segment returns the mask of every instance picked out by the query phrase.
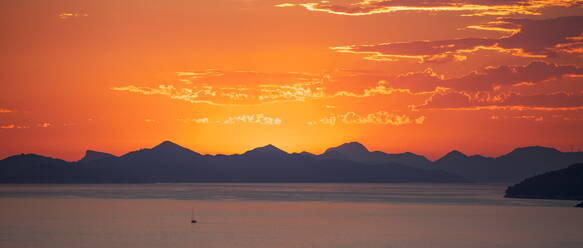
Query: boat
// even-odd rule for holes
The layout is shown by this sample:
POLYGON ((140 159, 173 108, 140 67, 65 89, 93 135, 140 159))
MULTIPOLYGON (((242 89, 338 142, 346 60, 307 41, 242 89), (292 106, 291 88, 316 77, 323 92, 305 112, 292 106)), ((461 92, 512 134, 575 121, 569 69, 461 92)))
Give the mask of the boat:
POLYGON ((197 223, 197 220, 194 219, 194 211, 192 207, 191 212, 191 224, 193 224, 197 223))

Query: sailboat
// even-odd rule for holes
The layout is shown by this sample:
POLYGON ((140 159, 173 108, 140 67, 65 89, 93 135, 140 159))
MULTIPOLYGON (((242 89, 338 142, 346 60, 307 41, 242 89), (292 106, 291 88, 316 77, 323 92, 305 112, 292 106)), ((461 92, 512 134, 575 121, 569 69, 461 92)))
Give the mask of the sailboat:
POLYGON ((194 211, 192 207, 191 212, 191 224, 193 224, 197 223, 197 220, 194 219, 194 211))

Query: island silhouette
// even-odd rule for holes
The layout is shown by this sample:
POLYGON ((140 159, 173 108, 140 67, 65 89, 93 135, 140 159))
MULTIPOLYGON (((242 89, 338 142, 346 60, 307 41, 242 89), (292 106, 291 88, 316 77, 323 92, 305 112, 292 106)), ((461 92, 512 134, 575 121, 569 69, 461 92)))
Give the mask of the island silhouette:
POLYGON ((571 200, 583 200, 583 163, 579 164, 575 164, 563 169, 547 172, 543 174, 528 178, 517 184, 510 186, 506 191, 505 197, 514 198, 556 199, 571 200))

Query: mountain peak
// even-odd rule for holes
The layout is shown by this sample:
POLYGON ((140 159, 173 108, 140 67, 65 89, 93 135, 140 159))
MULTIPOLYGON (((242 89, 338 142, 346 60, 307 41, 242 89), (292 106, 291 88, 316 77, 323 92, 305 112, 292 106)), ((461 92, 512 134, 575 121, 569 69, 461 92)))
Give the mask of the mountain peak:
POLYGON ((182 148, 182 147, 170 141, 166 140, 167 141, 164 141, 152 148, 153 149, 159 149, 176 148, 182 148))
POLYGON ((262 148, 273 150, 281 150, 275 146, 271 144, 269 144, 263 147, 259 147, 262 148))
POLYGON ((540 146, 528 146, 526 147, 522 147, 514 149, 513 151, 500 157, 503 159, 507 159, 511 158, 524 160, 525 159, 532 159, 545 160, 550 159, 554 157, 559 156, 563 153, 553 148, 546 147, 540 146))
POLYGON ((549 153, 559 153, 561 152, 553 148, 541 146, 528 146, 526 147, 520 147, 515 149, 510 153, 538 153, 542 152, 549 153))
POLYGON ((269 145, 255 148, 244 153, 246 154, 253 153, 281 153, 286 154, 288 153, 284 151, 271 144, 267 144, 269 145))
POLYGON ((84 157, 78 162, 90 162, 92 161, 117 157, 111 154, 97 151, 91 150, 86 150, 84 157))
POLYGON ((451 151, 441 158, 438 160, 447 160, 454 159, 467 158, 468 156, 461 152, 457 150, 453 150, 451 151))
POLYGON ((339 146, 327 149, 325 153, 328 152, 333 151, 337 151, 346 155, 349 155, 345 153, 368 153, 369 151, 365 146, 358 142, 348 142, 350 143, 345 143, 339 146))
POLYGON ((335 159, 346 160, 346 159, 354 161, 365 161, 369 158, 370 153, 367 148, 363 145, 357 142, 348 142, 350 143, 345 143, 339 146, 327 149, 324 153, 320 155, 320 158, 327 159, 335 159))
POLYGON ((187 148, 181 146, 170 141, 163 141, 163 142, 152 148, 151 151, 162 152, 160 153, 168 154, 172 153, 181 152, 192 153, 196 155, 201 155, 187 148))

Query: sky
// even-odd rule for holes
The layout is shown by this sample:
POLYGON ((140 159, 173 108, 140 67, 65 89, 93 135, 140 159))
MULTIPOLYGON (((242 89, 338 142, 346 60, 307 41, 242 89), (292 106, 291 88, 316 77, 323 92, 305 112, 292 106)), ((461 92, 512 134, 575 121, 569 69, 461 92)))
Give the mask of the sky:
POLYGON ((72 161, 80 159, 88 148, 118 155, 169 140, 203 154, 226 154, 241 153, 256 147, 272 144, 288 152, 323 152, 326 148, 358 140, 370 149, 391 153, 414 152, 435 159, 454 149, 470 154, 497 156, 522 146, 543 145, 564 151, 583 150, 583 1, 567 0, 344 0, 340 1, 290 0, 124 0, 2 0, 0 4, 0 133, 0 158, 21 153, 36 153, 72 161))

